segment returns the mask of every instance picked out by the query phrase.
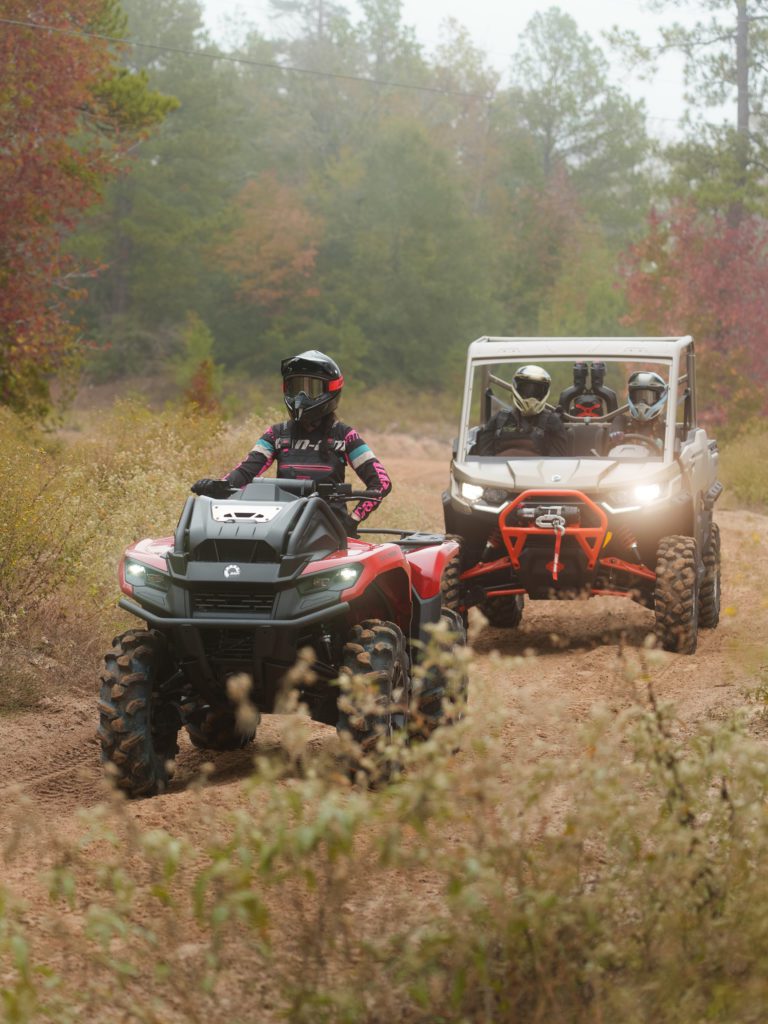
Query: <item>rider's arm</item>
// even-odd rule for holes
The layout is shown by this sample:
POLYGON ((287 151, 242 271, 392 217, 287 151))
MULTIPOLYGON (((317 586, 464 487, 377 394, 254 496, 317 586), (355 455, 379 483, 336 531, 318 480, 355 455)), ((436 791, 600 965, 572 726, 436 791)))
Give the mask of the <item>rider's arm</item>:
POLYGON ((387 472, 372 450, 353 429, 345 436, 345 455, 348 463, 355 471, 367 490, 377 492, 375 496, 361 500, 351 513, 352 518, 359 522, 363 521, 376 509, 383 499, 391 490, 391 481, 387 472))
POLYGON ((263 475, 275 460, 275 432, 274 427, 270 427, 259 439, 246 457, 240 464, 225 475, 224 479, 236 487, 242 487, 257 477, 263 475))

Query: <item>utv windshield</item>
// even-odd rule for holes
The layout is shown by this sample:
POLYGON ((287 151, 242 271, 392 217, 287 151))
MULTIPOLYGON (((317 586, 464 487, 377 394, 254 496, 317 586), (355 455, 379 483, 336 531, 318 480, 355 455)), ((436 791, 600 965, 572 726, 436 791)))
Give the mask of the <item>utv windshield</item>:
POLYGON ((587 358, 581 361, 534 358, 524 364, 518 356, 514 361, 478 362, 471 368, 471 388, 466 397, 465 415, 468 424, 463 459, 576 458, 580 459, 663 460, 667 438, 667 417, 676 416, 681 431, 688 429, 684 387, 679 410, 670 409, 669 381, 671 360, 637 361, 607 357, 599 361, 587 358))

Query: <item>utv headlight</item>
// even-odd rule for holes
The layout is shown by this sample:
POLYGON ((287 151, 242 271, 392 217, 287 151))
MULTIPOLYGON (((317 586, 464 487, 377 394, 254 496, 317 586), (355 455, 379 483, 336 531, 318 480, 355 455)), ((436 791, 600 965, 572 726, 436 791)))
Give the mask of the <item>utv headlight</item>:
POLYGON ((466 482, 461 483, 461 495, 469 501, 472 502, 476 502, 482 497, 484 488, 478 485, 466 482))
POLYGON ((640 485, 634 488, 634 497, 642 504, 649 504, 661 496, 661 488, 659 484, 648 484, 646 485, 640 485))
POLYGON ((491 508, 497 508, 505 504, 510 498, 508 492, 502 488, 496 487, 486 487, 466 482, 461 483, 461 496, 471 504, 481 503, 491 508))
POLYGON ((653 503, 663 496, 662 486, 657 483, 640 485, 610 494, 610 503, 605 503, 606 508, 612 512, 628 511, 640 509, 653 503))
POLYGON ((162 591, 168 591, 170 581, 167 574, 136 561, 126 558, 124 570, 125 579, 128 584, 135 587, 148 587, 162 591))
POLYGON ((340 591, 348 589, 356 582, 363 570, 363 566, 358 564, 351 564, 329 572, 321 572, 309 574, 298 581, 297 588, 300 594, 307 595, 329 591, 340 591))

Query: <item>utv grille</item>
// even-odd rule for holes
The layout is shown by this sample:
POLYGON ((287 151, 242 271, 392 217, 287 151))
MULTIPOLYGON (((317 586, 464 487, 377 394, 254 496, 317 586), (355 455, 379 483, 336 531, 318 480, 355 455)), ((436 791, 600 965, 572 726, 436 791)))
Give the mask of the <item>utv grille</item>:
POLYGON ((234 585, 228 585, 220 589, 214 588, 192 591, 192 614, 204 615, 215 614, 245 615, 252 614, 269 614, 272 610, 275 594, 273 589, 258 590, 251 587, 238 587, 234 585))

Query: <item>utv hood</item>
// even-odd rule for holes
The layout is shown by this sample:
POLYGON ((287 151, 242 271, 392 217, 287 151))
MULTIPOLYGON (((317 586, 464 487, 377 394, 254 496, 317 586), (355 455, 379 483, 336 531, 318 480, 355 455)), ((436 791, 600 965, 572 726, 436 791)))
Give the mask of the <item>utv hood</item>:
POLYGON ((575 489, 593 493, 619 489, 641 482, 660 481, 667 478, 673 470, 671 465, 654 458, 612 459, 562 459, 547 458, 507 460, 502 459, 470 460, 455 465, 456 480, 517 491, 532 489, 575 489))

